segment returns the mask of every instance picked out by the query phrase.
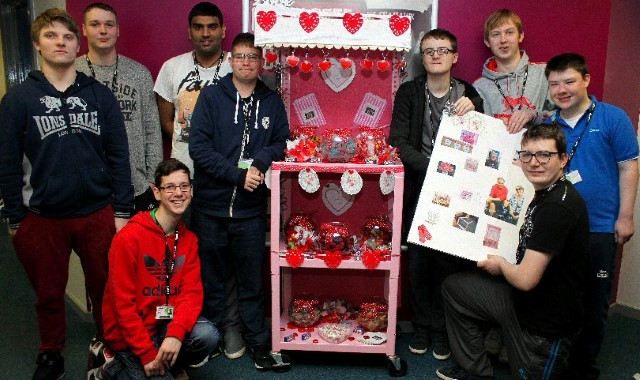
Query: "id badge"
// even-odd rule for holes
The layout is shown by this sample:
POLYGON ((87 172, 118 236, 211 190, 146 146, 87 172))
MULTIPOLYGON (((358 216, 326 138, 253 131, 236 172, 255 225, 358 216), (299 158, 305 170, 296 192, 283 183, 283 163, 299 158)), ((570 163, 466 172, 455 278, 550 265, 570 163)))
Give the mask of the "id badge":
POLYGON ((240 169, 244 169, 248 170, 250 168, 253 161, 253 159, 242 159, 238 161, 238 166, 240 169))
POLYGON ((582 179, 578 170, 572 170, 572 171, 566 174, 565 176, 568 181, 575 185, 576 184, 582 181, 582 179))
POLYGON ((174 311, 174 310, 173 306, 169 305, 163 305, 161 306, 157 306, 156 311, 156 319, 163 320, 169 320, 173 319, 174 311))

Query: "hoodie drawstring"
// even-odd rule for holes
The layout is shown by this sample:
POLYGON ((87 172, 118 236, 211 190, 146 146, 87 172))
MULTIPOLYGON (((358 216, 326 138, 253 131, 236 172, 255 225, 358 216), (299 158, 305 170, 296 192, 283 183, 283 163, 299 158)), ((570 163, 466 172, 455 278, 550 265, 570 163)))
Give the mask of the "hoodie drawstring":
POLYGON ((234 124, 238 125, 238 115, 239 109, 240 97, 239 92, 236 92, 236 103, 234 119, 234 124))

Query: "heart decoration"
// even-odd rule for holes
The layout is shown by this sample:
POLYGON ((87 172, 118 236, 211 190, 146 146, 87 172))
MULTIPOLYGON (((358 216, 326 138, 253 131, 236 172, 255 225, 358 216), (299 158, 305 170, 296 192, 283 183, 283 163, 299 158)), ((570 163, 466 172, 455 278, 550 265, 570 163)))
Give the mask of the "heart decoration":
POLYGON ((353 61, 349 58, 341 58, 340 60, 340 64, 342 68, 346 70, 352 67, 353 61))
POLYGON ((403 60, 399 60, 395 65, 395 69, 400 70, 404 69, 405 65, 406 67, 406 62, 403 60))
POLYGON ((325 256, 324 256, 323 260, 328 268, 335 269, 341 264, 342 260, 342 252, 340 251, 327 251, 329 252, 325 252, 325 256))
POLYGON ((306 60, 300 64, 300 68, 302 72, 307 73, 311 72, 311 71, 313 67, 312 63, 306 60))
POLYGON ((343 192, 340 186, 335 183, 331 182, 323 187, 322 192, 322 199, 325 206, 333 215, 339 216, 343 214, 347 211, 352 207, 354 200, 354 195, 349 195, 343 192))
POLYGON ((358 13, 352 14, 346 12, 343 18, 343 24, 346 30, 352 34, 355 34, 361 27, 363 23, 363 19, 362 14, 358 13))
POLYGON ((278 54, 274 52, 269 51, 265 54, 265 58, 268 63, 272 63, 276 61, 278 57, 278 54))
POLYGON ((298 249, 288 249, 286 255, 286 260, 291 267, 295 269, 296 268, 300 266, 304 261, 304 256, 302 252, 298 249))
POLYGON ((373 65, 373 60, 369 59, 370 58, 366 58, 361 61, 360 65, 363 69, 368 71, 372 69, 373 65))
POLYGON ((295 56, 296 55, 291 55, 286 58, 287 62, 290 67, 294 67, 297 66, 300 60, 300 58, 295 56))
POLYGON ((363 265, 368 269, 372 270, 378 267, 379 263, 380 263, 382 258, 379 250, 373 250, 375 251, 367 250, 363 253, 362 259, 363 265))
POLYGON ((418 227, 419 239, 419 240, 421 243, 425 243, 427 241, 425 240, 430 240, 432 239, 432 235, 431 234, 428 230, 424 224, 423 224, 418 227))
POLYGON ((324 72, 326 72, 332 67, 332 63, 327 59, 324 60, 318 63, 318 67, 324 72))
POLYGON ((276 12, 272 10, 267 12, 261 11, 260 10, 257 14, 257 22, 258 24, 263 30, 268 31, 275 25, 277 18, 276 12))
POLYGON ((377 62, 377 67, 379 71, 384 72, 389 69, 390 65, 389 61, 385 60, 382 60, 377 62))
POLYGON ((343 69, 340 63, 334 58, 328 58, 331 65, 330 69, 321 73, 325 83, 330 88, 337 93, 343 90, 349 86, 352 82, 356 74, 354 68, 352 67, 348 69, 343 69))
POLYGON ((314 12, 309 13, 305 12, 302 12, 299 17, 299 22, 302 28, 305 32, 310 33, 319 25, 319 18, 318 13, 314 12))
POLYGON ((392 15, 389 20, 389 25, 391 30, 394 35, 399 36, 406 32, 410 25, 410 21, 408 17, 401 17, 396 14, 392 15))

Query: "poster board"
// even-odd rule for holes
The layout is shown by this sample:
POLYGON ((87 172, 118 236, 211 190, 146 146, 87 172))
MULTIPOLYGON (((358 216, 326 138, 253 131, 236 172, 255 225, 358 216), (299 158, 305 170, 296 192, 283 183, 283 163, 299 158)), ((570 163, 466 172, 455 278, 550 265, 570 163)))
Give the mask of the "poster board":
POLYGON ((515 263, 519 229, 523 222, 525 212, 534 194, 533 187, 523 174, 517 155, 523 131, 516 134, 509 134, 501 120, 473 111, 461 116, 443 116, 408 238, 409 242, 475 261, 483 260, 490 254, 504 256, 510 263, 515 263), (516 187, 522 187, 522 197, 517 197, 516 187))

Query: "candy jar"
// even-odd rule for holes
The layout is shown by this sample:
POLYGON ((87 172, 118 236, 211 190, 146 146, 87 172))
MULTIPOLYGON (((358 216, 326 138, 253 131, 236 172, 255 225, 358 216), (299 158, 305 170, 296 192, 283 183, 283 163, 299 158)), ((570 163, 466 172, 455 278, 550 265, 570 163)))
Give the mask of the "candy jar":
POLYGON ((288 312, 291 323, 296 326, 305 328, 316 325, 320 319, 321 314, 319 306, 319 302, 317 298, 309 294, 303 293, 294 297, 289 306, 289 310, 288 312))
POLYGON ((374 332, 377 331, 382 331, 386 330, 388 323, 388 304, 382 297, 367 297, 361 304, 357 319, 360 326, 362 326, 365 330, 374 332))
POLYGON ((349 255, 349 241, 350 235, 347 227, 344 223, 338 222, 326 222, 321 225, 319 240, 320 247, 324 251, 341 251, 345 255, 349 255))
POLYGON ((321 147, 320 151, 324 161, 329 162, 343 162, 341 163, 349 162, 356 152, 356 144, 351 135, 351 131, 346 129, 331 129, 333 130, 328 130, 323 133, 321 147))
POLYGON ((385 215, 368 216, 362 229, 361 233, 366 245, 373 249, 390 244, 391 240, 391 224, 388 217, 385 215))
POLYGON ((288 245, 294 247, 304 247, 311 248, 317 239, 317 236, 314 223, 308 215, 301 213, 297 213, 292 215, 285 225, 284 229, 288 245))

